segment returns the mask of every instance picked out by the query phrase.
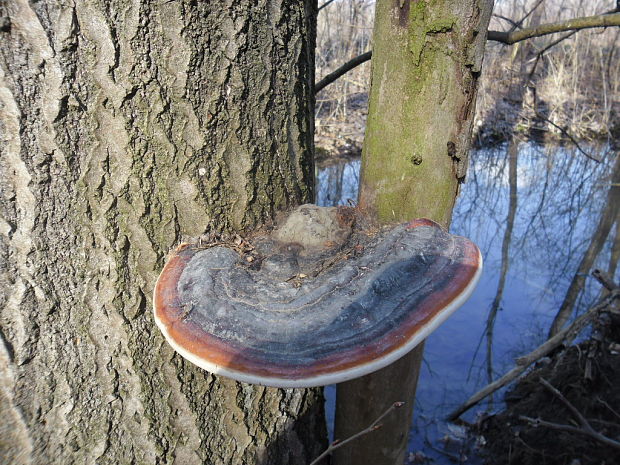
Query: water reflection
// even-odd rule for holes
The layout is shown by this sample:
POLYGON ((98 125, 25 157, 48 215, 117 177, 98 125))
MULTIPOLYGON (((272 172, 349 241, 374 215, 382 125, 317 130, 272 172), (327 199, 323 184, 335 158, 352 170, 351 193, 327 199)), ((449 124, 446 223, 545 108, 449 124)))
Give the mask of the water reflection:
MULTIPOLYGON (((436 463, 450 463, 446 455, 438 451, 449 446, 441 439, 459 434, 442 420, 447 414, 488 382, 489 375, 495 379, 513 366, 513 360, 543 342, 596 228, 611 184, 612 161, 607 149, 588 148, 604 161, 598 164, 572 148, 550 147, 522 142, 512 158, 508 156, 506 146, 472 151, 468 176, 455 207, 451 232, 468 237, 479 245, 485 260, 485 269, 478 288, 468 302, 429 338, 426 344, 425 359, 417 391, 415 420, 409 448, 434 458, 436 463), (484 342, 490 315, 494 315, 493 333, 484 342), (511 232, 506 230, 507 223, 512 223, 511 232), (505 271, 502 285, 502 262, 505 271)), ((320 170, 318 174, 318 203, 322 205, 346 204, 348 199, 356 199, 360 162, 356 160, 320 170)), ((601 287, 586 278, 585 289, 575 300, 575 308, 580 312, 596 298, 601 287)), ((616 244, 612 254, 610 240, 594 265, 615 270, 616 264, 611 257, 620 255, 620 245, 616 244)), ((464 416, 470 420, 481 410, 499 408, 500 394, 494 404, 488 401, 464 416)), ((329 388, 326 394, 333 409, 334 392, 329 388)), ((474 456, 465 463, 479 463, 474 456)))
POLYGON ((328 206, 347 205, 350 201, 357 202, 360 169, 361 163, 360 158, 331 164, 319 169, 317 176, 317 199, 316 203, 321 206, 328 206))

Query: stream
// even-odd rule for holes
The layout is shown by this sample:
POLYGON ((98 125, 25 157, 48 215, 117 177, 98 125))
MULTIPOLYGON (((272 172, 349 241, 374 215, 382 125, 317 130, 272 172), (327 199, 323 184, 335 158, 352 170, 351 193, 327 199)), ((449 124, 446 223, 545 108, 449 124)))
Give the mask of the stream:
MULTIPOLYGON (((504 290, 492 330, 491 354, 487 350, 487 320, 497 291, 502 265, 501 252, 506 230, 510 189, 507 146, 471 150, 469 170, 454 210, 451 232, 471 239, 480 247, 484 260, 484 272, 476 290, 468 301, 426 341, 423 364, 418 385, 409 447, 411 463, 463 464, 482 464, 474 443, 464 428, 445 422, 446 415, 482 387, 512 368, 516 357, 526 354, 545 340, 551 323, 592 235, 605 204, 613 155, 606 147, 588 146, 581 148, 604 161, 599 164, 573 147, 544 146, 531 143, 521 143, 518 150, 516 185, 517 204, 508 255, 509 259, 504 290)), ((355 159, 320 167, 317 176, 317 203, 324 206, 345 205, 356 200, 359 181, 360 159, 355 159)), ((484 412, 489 413, 502 409, 503 390, 464 414, 463 419, 473 421, 484 412)), ((579 313, 584 310, 597 298, 600 286, 590 277, 575 306, 579 313)), ((335 386, 326 387, 326 406, 330 435, 333 430, 335 386)), ((596 263, 606 270, 610 252, 609 242, 596 263)))

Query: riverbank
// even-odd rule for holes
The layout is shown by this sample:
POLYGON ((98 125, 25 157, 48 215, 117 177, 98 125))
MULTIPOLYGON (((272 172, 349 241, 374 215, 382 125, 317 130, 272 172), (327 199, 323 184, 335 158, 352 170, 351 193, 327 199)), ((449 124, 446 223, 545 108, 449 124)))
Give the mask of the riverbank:
POLYGON ((553 356, 543 359, 505 395, 506 408, 499 413, 486 418, 478 426, 478 433, 486 439, 484 453, 486 465, 540 465, 587 465, 616 464, 620 455, 620 361, 620 316, 616 299, 616 307, 604 313, 596 320, 591 336, 585 341, 558 351, 553 356))
MULTIPOLYGON (((515 133, 523 140, 564 145, 607 143, 620 140, 620 99, 609 104, 613 107, 604 125, 595 119, 569 123, 569 114, 575 111, 574 107, 565 102, 565 109, 552 108, 543 100, 534 100, 532 89, 524 93, 522 99, 512 99, 508 97, 508 90, 496 89, 490 92, 497 94, 492 98, 487 96, 479 99, 476 121, 472 137, 472 146, 476 149, 509 142, 515 133)), ((317 162, 324 163, 329 159, 339 160, 361 156, 368 106, 368 93, 361 91, 347 95, 345 102, 325 99, 317 107, 315 141, 317 162), (341 116, 339 107, 344 105, 346 109, 346 116, 341 116)), ((481 92, 485 92, 485 81, 492 79, 488 76, 481 85, 481 92)))

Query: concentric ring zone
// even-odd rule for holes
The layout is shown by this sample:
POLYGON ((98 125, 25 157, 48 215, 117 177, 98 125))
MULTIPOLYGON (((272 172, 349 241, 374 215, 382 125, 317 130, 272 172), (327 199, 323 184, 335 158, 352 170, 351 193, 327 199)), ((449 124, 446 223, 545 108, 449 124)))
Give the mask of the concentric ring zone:
POLYGON ((310 387, 337 383, 368 374, 390 364, 413 349, 464 303, 473 291, 482 271, 482 260, 478 247, 467 239, 447 234, 432 220, 418 219, 377 237, 360 258, 346 260, 316 278, 307 280, 299 289, 289 288, 287 283, 272 282, 258 271, 252 271, 240 266, 231 249, 207 251, 184 243, 170 257, 156 284, 154 295, 154 316, 158 326, 171 346, 186 359, 207 371, 245 382, 277 387, 310 387))

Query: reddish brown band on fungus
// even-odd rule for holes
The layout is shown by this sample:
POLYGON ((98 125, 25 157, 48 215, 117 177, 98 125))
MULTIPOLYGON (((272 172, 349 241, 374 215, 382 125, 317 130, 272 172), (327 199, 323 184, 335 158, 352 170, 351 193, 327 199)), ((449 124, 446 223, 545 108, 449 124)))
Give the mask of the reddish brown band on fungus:
POLYGON ((441 228, 441 226, 437 223, 432 220, 425 218, 419 218, 412 220, 406 227, 410 229, 422 226, 427 226, 441 228))
MULTIPOLYGON (((187 245, 180 246, 167 263, 156 286, 155 295, 155 313, 160 322, 167 328, 168 336, 180 347, 211 364, 221 366, 231 370, 265 377, 295 380, 338 372, 382 358, 406 344, 416 334, 453 301, 462 294, 474 277, 480 267, 480 256, 477 247, 469 241, 464 241, 461 260, 453 275, 442 289, 440 294, 431 294, 421 301, 417 301, 415 311, 410 312, 408 318, 401 323, 398 328, 392 330, 383 337, 369 344, 329 355, 311 364, 302 366, 283 363, 276 365, 273 360, 253 357, 256 353, 252 348, 238 347, 202 330, 199 326, 184 318, 186 312, 180 305, 177 284, 185 267, 197 250, 187 245)), ((425 219, 417 219, 408 224, 408 229, 423 226, 440 227, 435 222, 425 219)))

